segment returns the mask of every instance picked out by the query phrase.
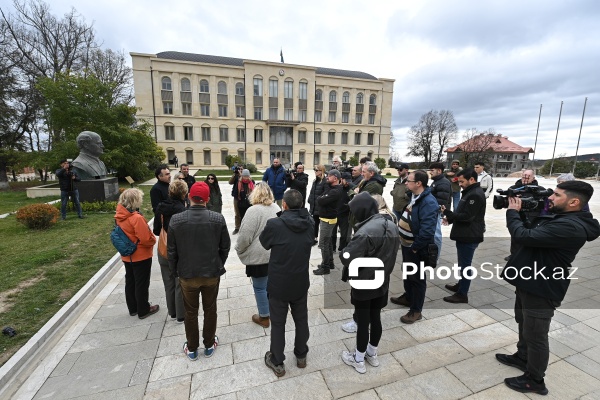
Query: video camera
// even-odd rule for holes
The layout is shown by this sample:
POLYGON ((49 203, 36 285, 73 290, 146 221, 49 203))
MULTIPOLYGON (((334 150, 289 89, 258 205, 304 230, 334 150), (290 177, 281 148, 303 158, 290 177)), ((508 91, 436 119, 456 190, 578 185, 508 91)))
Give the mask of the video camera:
POLYGON ((498 210, 509 207, 509 197, 517 197, 521 198, 521 209, 527 211, 532 211, 544 207, 545 200, 555 192, 551 189, 547 189, 541 186, 533 185, 526 185, 519 187, 505 190, 499 189, 496 191, 500 194, 494 196, 493 203, 493 208, 498 210))

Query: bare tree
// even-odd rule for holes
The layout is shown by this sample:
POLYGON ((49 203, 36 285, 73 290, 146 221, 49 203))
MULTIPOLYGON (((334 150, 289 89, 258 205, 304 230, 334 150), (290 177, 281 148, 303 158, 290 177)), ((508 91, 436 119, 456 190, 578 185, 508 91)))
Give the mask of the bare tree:
POLYGON ((453 112, 447 110, 431 110, 427 113, 422 115, 418 123, 410 128, 408 135, 408 151, 406 155, 423 158, 425 166, 433 162, 438 162, 443 160, 444 152, 447 147, 456 137, 458 129, 454 120, 453 112))
POLYGON ((479 161, 491 167, 491 157, 493 153, 491 146, 498 138, 493 128, 489 128, 487 131, 478 131, 477 128, 472 128, 465 131, 463 135, 463 142, 458 147, 457 151, 461 151, 461 165, 472 167, 475 162, 479 161))
POLYGON ((132 77, 132 69, 126 64, 124 52, 116 52, 110 49, 105 50, 95 49, 91 54, 88 72, 93 74, 103 83, 113 83, 112 101, 111 105, 118 103, 124 103, 130 106, 134 97, 133 92, 132 77))

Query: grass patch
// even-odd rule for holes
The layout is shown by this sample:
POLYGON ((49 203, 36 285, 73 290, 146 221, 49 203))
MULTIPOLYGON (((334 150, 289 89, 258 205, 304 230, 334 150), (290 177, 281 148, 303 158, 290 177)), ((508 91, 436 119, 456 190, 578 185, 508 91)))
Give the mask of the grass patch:
MULTIPOLYGON (((69 213, 66 221, 61 221, 46 231, 29 230, 18 223, 13 215, 0 220, 0 253, 4 259, 0 266, 0 293, 7 293, 5 311, 0 313, 0 327, 11 326, 18 332, 17 336, 10 338, 5 335, 0 335, 0 365, 2 365, 42 327, 116 252, 110 241, 109 236, 114 223, 114 213, 85 213, 86 218, 82 220, 76 218, 76 213, 69 213)), ((141 211, 148 221, 153 217, 149 193, 151 186, 139 186, 145 195, 141 211)))
POLYGON ((11 190, 7 191, 0 191, 0 214, 8 213, 17 211, 20 208, 27 205, 39 203, 44 203, 55 200, 60 199, 60 197, 53 196, 49 196, 37 198, 27 198, 26 191, 18 190, 11 190))

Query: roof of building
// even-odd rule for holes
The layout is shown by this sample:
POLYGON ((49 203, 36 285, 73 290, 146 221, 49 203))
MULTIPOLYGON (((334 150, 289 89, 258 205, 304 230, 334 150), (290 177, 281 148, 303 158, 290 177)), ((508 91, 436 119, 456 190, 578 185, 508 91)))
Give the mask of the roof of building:
MULTIPOLYGON (((489 144, 485 150, 489 149, 494 152, 501 153, 528 153, 533 152, 533 148, 529 147, 523 147, 511 141, 505 136, 499 135, 494 135, 494 137, 489 144)), ((470 148, 469 144, 474 141, 480 140, 485 134, 481 134, 470 139, 455 146, 449 148, 445 151, 449 153, 458 152, 462 152, 464 148, 470 148)))
MULTIPOLYGON (((244 63, 244 59, 229 57, 189 53, 170 51, 156 53, 157 58, 185 61, 212 64, 235 66, 243 67, 244 63)), ((377 78, 369 74, 362 72, 328 68, 316 67, 316 74, 353 78, 373 80, 377 80, 377 78)))

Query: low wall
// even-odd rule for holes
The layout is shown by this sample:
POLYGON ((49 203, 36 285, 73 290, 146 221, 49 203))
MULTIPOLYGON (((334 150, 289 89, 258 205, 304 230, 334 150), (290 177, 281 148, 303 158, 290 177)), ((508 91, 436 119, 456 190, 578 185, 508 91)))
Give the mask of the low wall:
POLYGON ((33 187, 27 189, 27 198, 36 198, 40 197, 51 196, 60 197, 61 193, 60 192, 60 188, 58 183, 50 184, 33 187))

